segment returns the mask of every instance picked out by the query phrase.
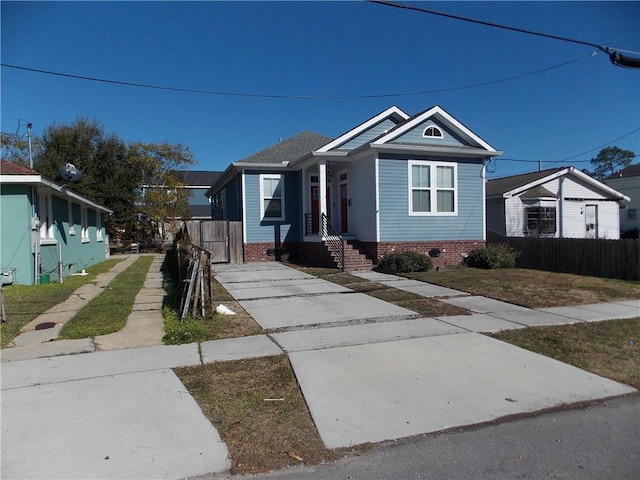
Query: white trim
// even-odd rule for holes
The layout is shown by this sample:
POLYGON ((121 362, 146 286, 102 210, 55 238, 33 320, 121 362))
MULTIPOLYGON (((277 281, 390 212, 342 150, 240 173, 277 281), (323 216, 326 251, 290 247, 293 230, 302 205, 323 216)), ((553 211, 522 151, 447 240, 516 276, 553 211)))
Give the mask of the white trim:
POLYGON ((242 190, 241 194, 242 200, 242 216, 243 230, 242 228, 243 234, 243 244, 247 244, 247 214, 246 210, 247 206, 246 195, 246 174, 243 170, 241 173, 241 186, 242 190))
POLYGON ((285 220, 285 180, 283 174, 259 174, 260 190, 260 221, 266 220, 267 221, 280 221, 285 220), (278 180, 280 184, 280 216, 276 217, 265 217, 265 213, 264 202, 266 198, 279 198, 277 197, 265 197, 264 185, 263 181, 267 179, 272 180, 278 180))
POLYGON ((443 162, 412 160, 407 161, 408 175, 408 216, 458 216, 458 199, 459 195, 457 162, 443 162), (413 193, 412 176, 413 166, 429 166, 430 184, 428 190, 429 190, 430 204, 431 210, 427 212, 414 211, 413 204, 413 193), (437 195, 438 191, 453 191, 453 211, 439 212, 437 209, 437 195), (448 187, 437 187, 437 172, 439 167, 452 168, 454 185, 452 188, 448 187))
POLYGON ((103 229, 101 223, 102 223, 102 219, 101 217, 102 215, 100 211, 96 211, 96 242, 100 242, 104 241, 103 234, 103 229))
POLYGON ((460 134, 488 151, 496 154, 499 152, 490 145, 479 137, 439 106, 435 106, 412 119, 388 134, 381 137, 372 143, 372 145, 379 145, 387 143, 404 134, 429 118, 436 116, 446 125, 455 130, 460 134))
POLYGON ((346 142, 350 139, 355 137, 378 123, 391 116, 394 115, 400 116, 403 120, 407 120, 410 116, 396 106, 391 107, 352 129, 324 146, 316 150, 316 152, 326 152, 346 142))
POLYGON ((50 240, 55 239, 54 234, 54 229, 52 201, 52 195, 48 192, 40 190, 38 192, 38 216, 40 221, 39 230, 39 236, 41 240, 50 240))
POLYGON ((422 134, 423 139, 424 138, 437 139, 443 139, 444 135, 441 128, 435 125, 428 125, 424 130, 422 134), (427 130, 429 130, 432 129, 439 133, 439 135, 426 135, 427 130))
POLYGON ((379 158, 376 154, 374 161, 374 166, 375 186, 374 184, 375 192, 375 210, 376 232, 376 242, 379 243, 381 238, 380 233, 380 199, 379 176, 379 158))
POLYGON ((606 193, 613 196, 618 200, 630 201, 629 197, 601 182, 573 167, 568 167, 546 176, 506 192, 501 196, 504 198, 509 198, 520 194, 532 188, 563 176, 572 174, 594 187, 601 190, 606 193))
POLYGON ((86 205, 80 205, 81 231, 81 239, 82 243, 89 243, 90 241, 89 234, 88 229, 89 231, 88 220, 88 211, 86 205))

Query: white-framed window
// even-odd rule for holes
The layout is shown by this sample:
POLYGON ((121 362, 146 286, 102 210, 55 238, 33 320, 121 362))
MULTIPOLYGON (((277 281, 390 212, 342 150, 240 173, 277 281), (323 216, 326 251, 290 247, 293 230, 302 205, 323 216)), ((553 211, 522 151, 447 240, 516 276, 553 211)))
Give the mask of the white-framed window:
POLYGON ((408 167, 409 185, 409 215, 457 215, 457 164, 453 163, 422 161, 409 161, 408 167))
POLYGON ((101 212, 97 211, 96 212, 96 239, 98 242, 102 242, 103 240, 102 216, 101 212))
POLYGON ((80 210, 81 215, 81 242, 86 243, 90 241, 89 237, 88 226, 88 218, 87 207, 83 205, 80 210))
POLYGON ((555 235, 557 229, 556 210, 555 206, 538 206, 530 206, 525 208, 526 222, 526 227, 525 234, 534 236, 537 235, 555 235))
POLYGON ((284 220, 285 205, 284 186, 284 178, 279 174, 261 174, 260 177, 261 218, 269 220, 284 220))
POLYGON ((50 194, 46 193, 40 193, 38 196, 38 213, 40 224, 39 228, 40 240, 54 240, 52 205, 52 199, 50 194))
POLYGON ((443 138, 444 136, 442 130, 438 127, 433 125, 431 126, 426 127, 423 133, 423 137, 436 138, 443 138))
POLYGON ((69 235, 74 235, 76 234, 75 229, 75 227, 73 215, 73 204, 72 202, 68 202, 68 219, 69 231, 69 235))

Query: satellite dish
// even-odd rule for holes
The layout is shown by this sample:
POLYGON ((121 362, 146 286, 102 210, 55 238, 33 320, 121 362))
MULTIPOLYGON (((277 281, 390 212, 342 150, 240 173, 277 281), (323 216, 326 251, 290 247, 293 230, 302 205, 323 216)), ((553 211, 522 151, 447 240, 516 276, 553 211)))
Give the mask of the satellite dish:
POLYGON ((68 163, 65 165, 63 165, 58 168, 60 174, 65 181, 76 181, 80 180, 83 176, 82 172, 76 168, 72 163, 68 163))

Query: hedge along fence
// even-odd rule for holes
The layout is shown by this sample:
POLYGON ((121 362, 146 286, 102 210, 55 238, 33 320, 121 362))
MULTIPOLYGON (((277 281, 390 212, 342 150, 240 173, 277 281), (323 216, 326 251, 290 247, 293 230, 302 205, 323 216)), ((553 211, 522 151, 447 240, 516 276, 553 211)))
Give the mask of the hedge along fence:
POLYGON ((586 239, 523 237, 504 237, 494 234, 489 234, 489 243, 506 243, 521 253, 516 262, 517 267, 541 270, 626 280, 640 280, 640 240, 636 239, 607 240, 601 239, 586 239))

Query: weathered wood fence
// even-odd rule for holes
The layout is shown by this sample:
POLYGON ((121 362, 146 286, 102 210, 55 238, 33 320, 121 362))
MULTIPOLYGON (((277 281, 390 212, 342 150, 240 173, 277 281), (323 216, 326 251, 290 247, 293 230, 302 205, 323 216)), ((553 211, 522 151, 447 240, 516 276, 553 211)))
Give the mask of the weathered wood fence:
POLYGON ((557 272, 627 280, 640 280, 640 240, 636 239, 607 240, 601 239, 544 238, 534 237, 506 237, 490 232, 487 239, 489 243, 506 243, 521 252, 516 264, 517 267, 557 272))
POLYGON ((187 230, 190 239, 192 244, 203 248, 211 253, 211 263, 243 263, 243 247, 242 226, 242 222, 230 221, 196 220, 184 221, 184 226, 187 230))

